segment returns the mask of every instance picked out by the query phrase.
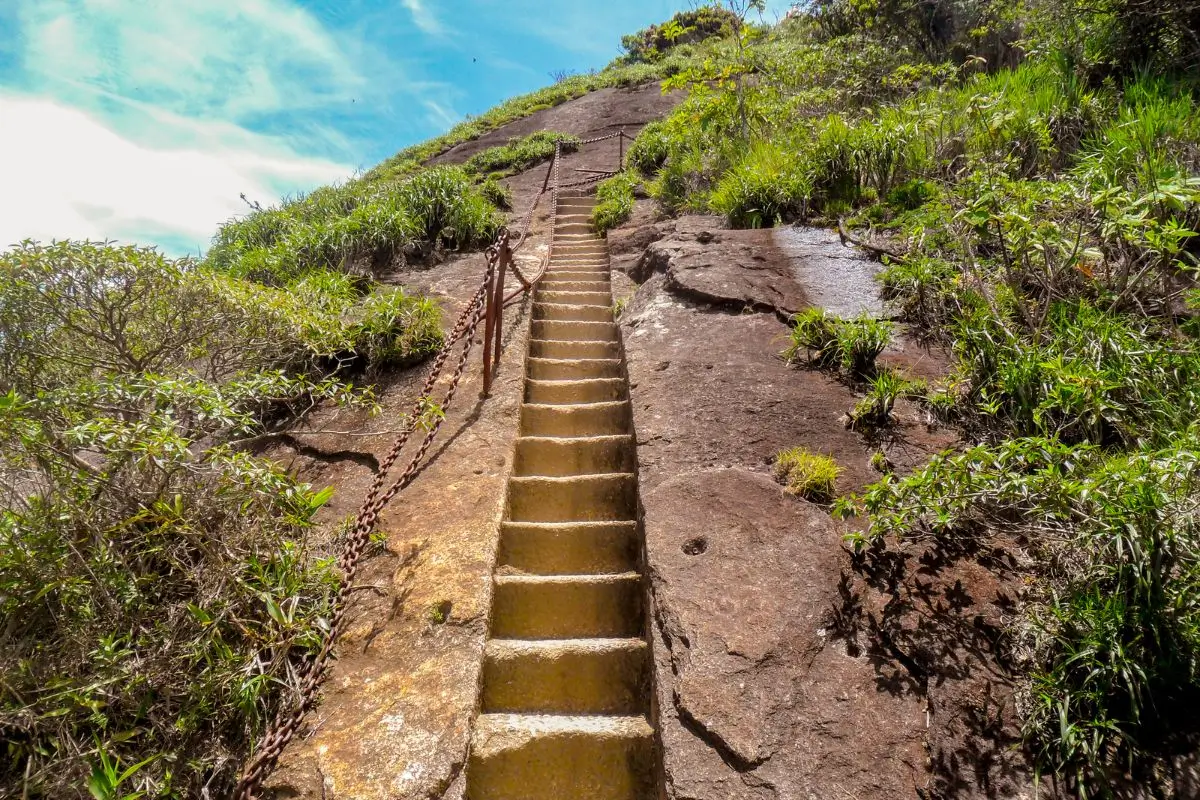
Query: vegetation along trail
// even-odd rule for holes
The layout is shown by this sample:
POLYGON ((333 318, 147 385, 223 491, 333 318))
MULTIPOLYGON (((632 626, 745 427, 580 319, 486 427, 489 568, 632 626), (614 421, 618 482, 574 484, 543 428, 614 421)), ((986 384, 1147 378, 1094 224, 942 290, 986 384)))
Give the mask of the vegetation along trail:
POLYGON ((317 695, 252 795, 275 798, 1011 798, 1200 798, 1200 530, 1197 526, 1200 194, 1200 3, 1132 0, 815 0, 774 21, 758 1, 696 6, 626 38, 614 64, 506 103, 351 179, 222 225, 203 259, 168 260, 154 249, 85 242, 21 243, 0 256, 0 797, 231 797, 277 717, 287 718, 339 606, 345 614, 317 695), (453 404, 445 378, 423 388, 430 359, 454 343, 507 229, 515 251, 493 384, 483 386, 484 313, 453 404), (400 468, 433 428, 439 430, 400 498, 381 511, 350 587, 340 563, 359 507, 399 432, 413 431, 400 468))

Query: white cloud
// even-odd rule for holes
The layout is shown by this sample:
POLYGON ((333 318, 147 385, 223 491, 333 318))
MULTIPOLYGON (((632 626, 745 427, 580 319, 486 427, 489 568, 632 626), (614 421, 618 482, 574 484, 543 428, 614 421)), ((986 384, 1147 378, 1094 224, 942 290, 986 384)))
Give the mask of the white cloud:
POLYGON ((415 25, 424 32, 431 35, 442 35, 446 32, 440 22, 425 4, 424 0, 402 0, 402 4, 408 9, 412 16, 415 25))
POLYGON ((337 42, 312 14, 287 0, 170 0, 148 3, 143 0, 19 0, 18 17, 26 45, 21 62, 30 90, 50 92, 63 99, 96 92, 146 102, 188 116, 237 120, 283 110, 292 111, 323 106, 332 99, 348 98, 367 86, 337 42))
MULTIPOLYGON (((325 161, 295 157, 274 141, 226 125, 212 124, 190 131, 197 147, 151 148, 122 137, 93 116, 53 101, 0 93, 0 186, 0 250, 24 238, 86 238, 172 242, 191 250, 206 247, 219 222, 247 211, 240 194, 264 203, 275 201, 281 194, 348 177, 351 168, 325 161)), ((172 123, 182 128, 184 121, 176 118, 172 123)))

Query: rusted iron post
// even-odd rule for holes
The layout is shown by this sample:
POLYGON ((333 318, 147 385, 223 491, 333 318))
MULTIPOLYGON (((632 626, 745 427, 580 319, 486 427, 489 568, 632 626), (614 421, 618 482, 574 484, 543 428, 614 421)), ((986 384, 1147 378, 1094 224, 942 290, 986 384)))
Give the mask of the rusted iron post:
POLYGON ((495 269, 489 268, 489 282, 486 287, 484 300, 485 308, 485 325, 483 359, 483 388, 482 395, 486 397, 490 394, 493 367, 492 352, 495 326, 494 289, 497 279, 496 275, 502 264, 502 255, 498 252, 496 256, 497 264, 495 269))
POLYGON ((619 167, 618 171, 624 170, 624 164, 625 152, 624 148, 625 134, 622 128, 619 132, 619 167))
POLYGON ((513 255, 506 239, 500 249, 495 281, 495 289, 491 305, 494 310, 494 345, 491 349, 492 353, 494 371, 498 368, 501 356, 501 350, 503 330, 504 286, 506 273, 512 262, 513 255))

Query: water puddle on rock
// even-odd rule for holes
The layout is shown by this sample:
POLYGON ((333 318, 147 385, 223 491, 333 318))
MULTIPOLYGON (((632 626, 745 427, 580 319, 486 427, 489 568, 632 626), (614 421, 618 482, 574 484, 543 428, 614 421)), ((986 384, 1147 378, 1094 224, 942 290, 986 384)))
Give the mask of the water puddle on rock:
POLYGON ((854 248, 844 246, 836 233, 825 229, 809 227, 784 227, 772 230, 773 243, 789 258, 794 276, 805 292, 811 305, 822 307, 832 314, 846 318, 867 314, 878 317, 884 316, 884 305, 875 276, 883 268, 880 264, 854 248))

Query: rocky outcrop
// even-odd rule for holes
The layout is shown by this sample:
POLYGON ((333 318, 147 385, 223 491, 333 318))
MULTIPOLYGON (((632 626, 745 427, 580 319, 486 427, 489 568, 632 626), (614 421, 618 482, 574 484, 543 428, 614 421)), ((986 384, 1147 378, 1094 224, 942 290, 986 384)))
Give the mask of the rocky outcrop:
POLYGON ((774 245, 770 231, 723 231, 718 217, 684 217, 677 221, 645 230, 635 239, 661 232, 665 235, 649 244, 640 258, 628 271, 635 282, 643 282, 656 272, 665 275, 667 289, 678 296, 732 310, 773 311, 785 317, 805 306, 805 294, 792 272, 791 266, 774 245), (668 235, 665 229, 669 224, 674 228, 668 235))
MULTIPOLYGON (((827 510, 785 494, 770 477, 771 458, 782 449, 798 446, 831 456, 842 469, 838 493, 852 493, 879 479, 868 459, 879 449, 901 474, 957 443, 955 431, 930 427, 917 408, 901 404, 896 422, 868 439, 842 424, 862 389, 825 372, 788 365, 779 355, 788 342, 784 310, 799 310, 818 297, 844 314, 882 312, 872 274, 827 231, 722 231, 711 217, 644 223, 641 233, 616 233, 646 245, 642 256, 625 255, 637 280, 621 317, 633 399, 649 565, 655 605, 655 659, 669 800, 773 800, 777 798, 998 798, 1032 798, 1032 783, 1016 739, 1011 684, 999 643, 1020 579, 1003 550, 944 552, 913 544, 872 558, 852 558, 827 510)), ((945 372, 945 357, 903 339, 883 360, 914 375, 935 379, 945 372)))

